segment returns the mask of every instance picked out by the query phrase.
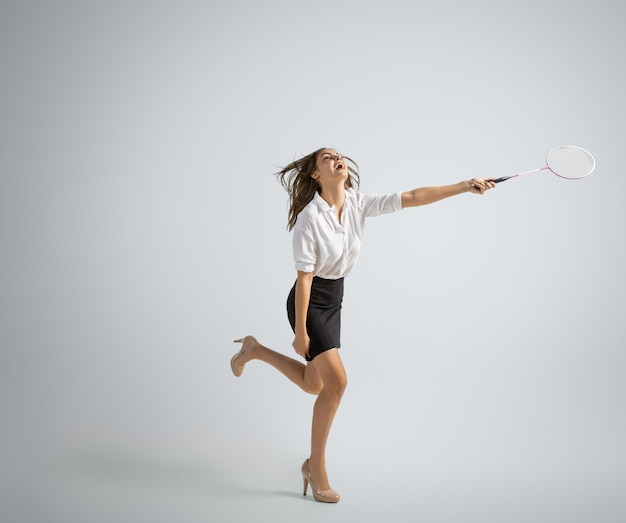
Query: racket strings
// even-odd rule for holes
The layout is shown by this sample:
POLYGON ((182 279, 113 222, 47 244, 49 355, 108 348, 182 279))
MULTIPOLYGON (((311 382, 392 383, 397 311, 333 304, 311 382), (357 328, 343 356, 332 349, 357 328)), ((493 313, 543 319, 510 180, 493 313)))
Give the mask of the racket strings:
POLYGON ((592 155, 585 150, 575 146, 565 146, 557 148, 550 152, 547 158, 547 164, 551 171, 560 176, 566 178, 580 178, 588 175, 595 169, 595 161, 592 155))

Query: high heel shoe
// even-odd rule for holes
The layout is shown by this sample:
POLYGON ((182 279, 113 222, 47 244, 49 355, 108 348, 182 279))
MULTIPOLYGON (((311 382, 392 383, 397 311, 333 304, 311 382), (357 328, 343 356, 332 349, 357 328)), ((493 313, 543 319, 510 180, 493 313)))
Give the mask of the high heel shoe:
POLYGON ((238 361, 239 358, 246 353, 252 343, 257 341, 253 336, 245 336, 243 339, 234 340, 234 343, 242 343, 242 347, 239 352, 234 355, 231 359, 231 367, 233 374, 237 377, 241 376, 244 369, 245 364, 239 364, 238 361))
POLYGON ((336 503, 340 500, 340 496, 332 489, 321 491, 317 488, 313 482, 309 465, 309 460, 307 459, 303 464, 301 469, 304 483, 304 490, 303 495, 306 496, 308 485, 310 482, 313 496, 316 501, 327 503, 336 503))

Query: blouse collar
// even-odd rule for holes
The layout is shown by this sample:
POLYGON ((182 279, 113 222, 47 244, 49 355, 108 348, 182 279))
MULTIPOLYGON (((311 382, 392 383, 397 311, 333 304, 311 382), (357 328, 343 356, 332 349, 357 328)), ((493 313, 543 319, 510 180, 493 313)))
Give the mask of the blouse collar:
MULTIPOLYGON (((321 197, 320 193, 316 191, 314 196, 314 200, 320 210, 326 212, 335 209, 335 205, 331 206, 321 197)), ((353 198, 355 193, 353 189, 347 187, 346 192, 346 202, 349 198, 353 198)))

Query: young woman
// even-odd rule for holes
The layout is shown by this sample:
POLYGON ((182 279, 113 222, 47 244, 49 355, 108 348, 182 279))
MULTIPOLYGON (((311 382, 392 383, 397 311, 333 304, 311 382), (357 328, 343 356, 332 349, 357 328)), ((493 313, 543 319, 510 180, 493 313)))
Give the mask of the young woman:
POLYGON ((358 193, 359 176, 354 162, 331 149, 322 148, 286 166, 277 175, 290 197, 288 229, 293 230, 293 249, 297 278, 287 300, 288 317, 295 336, 292 346, 306 364, 265 347, 251 335, 236 341, 242 344, 241 350, 231 358, 231 367, 235 376, 241 375, 247 362, 256 359, 269 363, 306 392, 317 395, 313 413, 310 456, 301 467, 305 496, 310 483, 315 500, 330 503, 339 502, 339 495, 330 487, 325 464, 325 451, 330 428, 347 384, 346 374, 340 355, 340 319, 344 278, 353 267, 359 255, 365 218, 431 203, 466 192, 481 194, 496 186, 490 179, 473 179, 446 186, 420 188, 410 191, 383 195, 358 193))

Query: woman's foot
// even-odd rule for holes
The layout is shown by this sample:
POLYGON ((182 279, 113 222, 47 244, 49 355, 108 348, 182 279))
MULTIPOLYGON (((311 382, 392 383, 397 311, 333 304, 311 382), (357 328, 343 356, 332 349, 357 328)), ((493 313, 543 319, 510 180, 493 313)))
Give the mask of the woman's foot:
POLYGON ((336 503, 340 500, 340 496, 333 490, 329 487, 328 489, 322 490, 318 487, 318 484, 314 481, 311 473, 309 459, 307 459, 303 464, 301 470, 303 476, 304 486, 304 491, 303 495, 306 495, 308 485, 311 484, 312 493, 315 500, 319 502, 330 503, 336 503))
POLYGON ((242 347, 239 352, 234 355, 231 359, 231 367, 233 374, 237 377, 241 376, 245 365, 251 358, 251 347, 255 345, 258 341, 252 336, 246 336, 243 338, 238 340, 234 340, 235 343, 242 343, 242 347))

